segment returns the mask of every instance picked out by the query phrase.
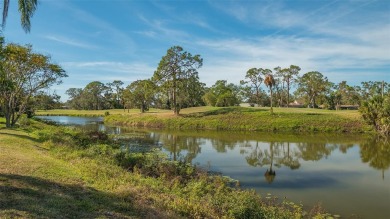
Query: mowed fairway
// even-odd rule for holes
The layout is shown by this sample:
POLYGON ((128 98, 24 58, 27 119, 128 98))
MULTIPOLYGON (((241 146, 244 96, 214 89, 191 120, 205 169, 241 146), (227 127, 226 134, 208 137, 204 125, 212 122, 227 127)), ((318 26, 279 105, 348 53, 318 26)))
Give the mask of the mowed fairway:
POLYGON ((214 107, 205 106, 181 109, 179 117, 170 110, 152 109, 142 114, 138 109, 122 110, 124 109, 96 110, 59 110, 37 111, 35 115, 52 115, 75 116, 105 116, 104 122, 111 125, 134 127, 157 128, 196 130, 226 130, 287 132, 343 132, 354 133, 373 132, 372 127, 368 126, 362 119, 360 113, 356 110, 332 110, 301 108, 282 108, 274 107, 274 114, 271 114, 269 107, 214 107))
MULTIPOLYGON (((111 115, 137 115, 141 114, 139 109, 133 109, 127 110, 120 109, 98 110, 80 110, 58 109, 53 110, 38 110, 34 113, 37 115, 53 115, 86 116, 104 116, 107 111, 111 115)), ((345 118, 356 119, 362 118, 357 110, 326 110, 322 109, 300 108, 282 108, 274 107, 274 113, 287 113, 310 114, 328 114, 339 115, 345 118)), ((207 112, 225 108, 221 107, 201 106, 203 107, 195 107, 182 109, 180 112, 181 115, 186 115, 207 112)), ((151 115, 149 114, 157 115, 165 117, 166 116, 173 115, 173 111, 169 110, 157 109, 152 108, 142 115, 151 115)), ((269 110, 269 107, 241 107, 260 111, 269 110)))

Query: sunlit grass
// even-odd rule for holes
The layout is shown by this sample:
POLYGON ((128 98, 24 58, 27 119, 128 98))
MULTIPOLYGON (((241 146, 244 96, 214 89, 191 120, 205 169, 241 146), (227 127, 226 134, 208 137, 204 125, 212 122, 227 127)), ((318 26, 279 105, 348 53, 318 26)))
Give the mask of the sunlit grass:
MULTIPOLYGON (((81 115, 100 116, 104 116, 107 111, 111 115, 143 115, 158 114, 161 116, 168 116, 173 115, 173 110, 167 110, 151 108, 150 110, 142 114, 139 109, 125 109, 127 110, 119 109, 97 110, 74 110, 66 109, 44 110, 37 110, 35 115, 64 115, 77 116, 81 115)), ((346 118, 356 119, 360 118, 360 113, 356 110, 327 110, 323 109, 301 108, 284 108, 274 107, 274 113, 290 113, 313 114, 330 114, 339 115, 346 118)), ((180 115, 185 115, 197 113, 201 113, 221 109, 224 107, 201 106, 203 107, 199 107, 185 108, 180 111, 180 115)), ((269 111, 269 107, 246 107, 246 108, 254 110, 269 111)))
POLYGON ((346 132, 361 133, 373 130, 365 124, 357 110, 341 110, 337 111, 333 110, 298 108, 274 108, 274 112, 272 115, 268 107, 212 107, 206 106, 204 107, 196 107, 181 110, 180 116, 174 116, 173 111, 164 111, 152 113, 124 114, 111 114, 105 118, 105 122, 118 125, 124 126, 177 129, 195 129, 218 130, 228 130, 285 132, 336 132, 341 133, 346 132))
MULTIPOLYGON (((138 109, 131 109, 127 110, 119 109, 97 110, 81 110, 61 109, 57 109, 53 110, 38 110, 34 113, 37 115, 54 115, 75 116, 104 116, 108 111, 108 113, 113 115, 120 114, 140 114, 140 110, 138 109)), ((156 109, 152 108, 146 113, 168 113, 172 111, 166 110, 156 109)))
POLYGON ((180 116, 175 116, 172 110, 152 109, 142 114, 138 109, 122 110, 124 109, 98 110, 70 110, 66 109, 60 110, 36 111, 36 115, 53 115, 76 116, 105 116, 105 122, 117 125, 156 128, 183 129, 201 129, 224 130, 247 130, 289 132, 366 132, 372 130, 362 120, 358 110, 333 110, 302 108, 282 108, 274 107, 274 114, 271 115, 269 107, 216 107, 205 106, 181 109, 180 116))

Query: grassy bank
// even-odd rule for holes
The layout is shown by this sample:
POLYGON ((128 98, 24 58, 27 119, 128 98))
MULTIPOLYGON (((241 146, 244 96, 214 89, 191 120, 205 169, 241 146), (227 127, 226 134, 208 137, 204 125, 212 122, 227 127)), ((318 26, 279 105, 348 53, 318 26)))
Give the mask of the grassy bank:
POLYGON ((123 126, 174 129, 193 129, 216 130, 226 130, 287 132, 318 132, 359 133, 372 131, 372 128, 365 124, 357 111, 335 111, 315 109, 277 108, 274 109, 275 114, 270 114, 267 108, 251 108, 237 107, 223 108, 199 107, 197 108, 183 109, 180 116, 175 116, 170 112, 161 112, 118 114, 111 114, 105 117, 105 123, 123 126))
MULTIPOLYGON (((121 114, 138 114, 139 110, 138 109, 134 109, 126 110, 120 109, 100 110, 80 110, 60 109, 57 109, 53 110, 37 110, 34 115, 43 116, 71 116, 90 117, 105 116, 107 113, 111 115, 114 114, 114 115, 121 114)), ((165 110, 156 109, 152 109, 151 108, 150 113, 167 113, 171 111, 165 110)))
POLYGON ((58 217, 73 218, 182 218, 299 218, 312 217, 316 215, 320 218, 325 218, 328 214, 322 213, 317 209, 305 213, 300 205, 286 201, 281 203, 272 197, 266 197, 262 198, 252 191, 245 191, 231 186, 231 181, 223 177, 209 175, 205 172, 182 162, 171 162, 158 153, 150 153, 142 154, 122 152, 116 144, 105 135, 101 133, 83 133, 72 128, 51 126, 33 121, 24 125, 22 129, 4 129, 4 120, 0 117, 0 218, 54 218, 58 217))

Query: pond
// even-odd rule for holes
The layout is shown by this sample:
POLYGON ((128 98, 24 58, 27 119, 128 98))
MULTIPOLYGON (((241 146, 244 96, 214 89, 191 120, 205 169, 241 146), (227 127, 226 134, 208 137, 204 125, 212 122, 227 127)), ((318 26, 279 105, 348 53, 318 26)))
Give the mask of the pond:
POLYGON ((53 121, 66 125, 81 125, 86 129, 103 131, 128 140, 123 146, 129 149, 142 146, 149 147, 159 147, 173 159, 184 159, 196 165, 211 171, 223 174, 239 181, 241 187, 255 190, 263 196, 270 194, 302 204, 308 208, 319 202, 323 208, 331 212, 346 217, 355 216, 359 218, 390 218, 390 142, 359 135, 350 135, 342 134, 338 135, 320 134, 304 135, 244 132, 191 131, 143 130, 119 127, 104 126, 102 118, 54 116, 39 116, 39 118, 53 121), (134 136, 127 139, 126 136, 134 136))

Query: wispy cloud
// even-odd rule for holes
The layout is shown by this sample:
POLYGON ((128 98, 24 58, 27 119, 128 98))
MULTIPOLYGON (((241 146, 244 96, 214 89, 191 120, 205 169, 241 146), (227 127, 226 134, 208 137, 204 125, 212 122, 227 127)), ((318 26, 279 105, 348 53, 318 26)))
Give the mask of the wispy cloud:
POLYGON ((72 39, 62 36, 46 35, 48 36, 43 36, 43 38, 54 41, 62 43, 68 45, 83 48, 90 49, 94 49, 98 48, 98 47, 87 43, 78 41, 79 40, 72 39))
POLYGON ((370 41, 377 38, 381 39, 385 39, 385 31, 374 30, 374 34, 367 36, 365 35, 360 38, 367 37, 364 42, 354 43, 317 38, 301 37, 265 37, 250 41, 239 39, 209 40, 202 40, 195 42, 201 47, 208 51, 208 53, 205 58, 204 68, 199 72, 203 72, 201 76, 209 80, 226 78, 238 81, 243 78, 247 69, 254 67, 268 68, 272 69, 277 66, 286 67, 292 64, 298 65, 302 67, 302 74, 311 71, 319 71, 325 74, 333 73, 334 78, 337 82, 340 78, 335 75, 346 74, 352 70, 361 69, 358 71, 374 71, 377 69, 388 67, 390 62, 390 45, 385 45, 378 43, 374 44, 370 41))
POLYGON ((180 39, 184 39, 190 36, 187 32, 180 30, 168 27, 167 22, 166 20, 156 19, 149 19, 142 15, 138 15, 139 19, 151 29, 151 30, 146 31, 148 32, 152 31, 158 33, 158 37, 163 37, 169 39, 176 39, 179 41, 180 39))
MULTIPOLYGON (((84 71, 93 72, 100 72, 105 73, 110 72, 112 76, 116 76, 125 75, 130 78, 136 75, 148 75, 148 77, 151 77, 155 69, 155 68, 145 63, 125 63, 121 62, 101 61, 93 61, 91 62, 63 62, 62 65, 66 68, 71 70, 69 71, 76 71, 80 72, 84 71)), ((98 79, 102 75, 97 75, 98 79)))

